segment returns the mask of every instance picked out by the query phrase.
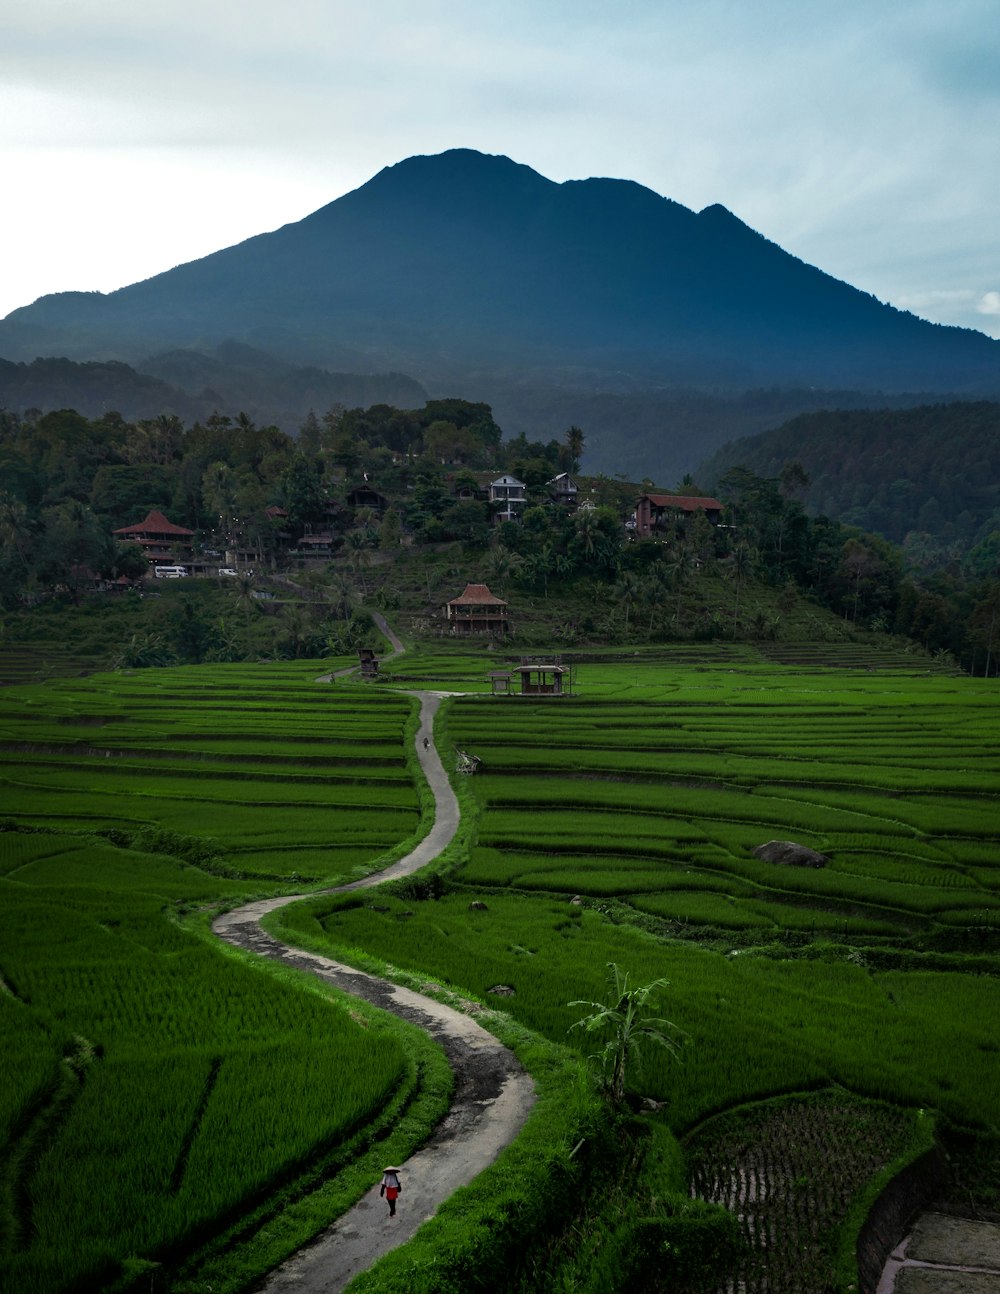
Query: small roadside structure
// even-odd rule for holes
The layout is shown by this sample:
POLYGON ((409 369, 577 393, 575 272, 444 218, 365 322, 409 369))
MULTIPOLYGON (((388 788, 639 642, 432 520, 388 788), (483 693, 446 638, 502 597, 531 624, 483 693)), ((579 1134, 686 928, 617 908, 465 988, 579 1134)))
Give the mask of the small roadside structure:
POLYGON ((360 647, 358 653, 361 679, 376 679, 379 674, 380 663, 372 648, 360 647))
POLYGON ((457 635, 484 633, 503 636, 507 630, 507 602, 493 595, 487 585, 469 583, 462 594, 446 603, 446 614, 450 632, 457 635))
POLYGON ((491 685, 491 694, 495 696, 500 695, 511 695, 511 684, 513 676, 510 670, 495 670, 489 672, 487 677, 491 685))

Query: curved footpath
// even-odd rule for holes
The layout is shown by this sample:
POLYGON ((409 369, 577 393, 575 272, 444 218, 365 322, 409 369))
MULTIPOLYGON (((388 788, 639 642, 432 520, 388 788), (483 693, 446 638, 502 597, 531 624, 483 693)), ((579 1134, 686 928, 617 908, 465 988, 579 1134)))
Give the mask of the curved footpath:
MULTIPOLYGON (((470 1183, 520 1131, 535 1100, 534 1085, 513 1054, 472 1018, 431 998, 326 958, 284 945, 263 931, 259 919, 276 909, 309 896, 294 895, 252 903, 218 917, 212 927, 220 937, 237 946, 309 972, 426 1030, 441 1044, 455 1073, 455 1093, 449 1112, 418 1151, 401 1165, 403 1188, 395 1217, 390 1219, 376 1183, 360 1201, 310 1243, 271 1273, 261 1288, 268 1294, 294 1289, 298 1294, 330 1294, 341 1289, 382 1255, 406 1241, 458 1187, 470 1183)), ((382 872, 327 892, 334 893, 374 887, 386 880, 413 873, 437 856, 453 838, 459 821, 459 806, 432 740, 434 718, 444 693, 413 692, 421 704, 416 753, 435 798, 435 822, 430 832, 411 853, 382 872)), ((403 647, 380 615, 375 619, 398 653, 403 647)))

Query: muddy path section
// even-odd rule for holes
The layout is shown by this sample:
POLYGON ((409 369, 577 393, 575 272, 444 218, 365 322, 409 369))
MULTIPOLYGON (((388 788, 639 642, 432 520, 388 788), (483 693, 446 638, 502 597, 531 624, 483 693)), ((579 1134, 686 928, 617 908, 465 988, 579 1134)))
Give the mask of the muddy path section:
MULTIPOLYGON (((443 1048, 455 1074, 455 1094, 449 1111, 420 1149, 401 1165, 403 1190, 393 1219, 378 1194, 378 1182, 352 1209, 270 1274, 260 1289, 270 1294, 293 1290, 301 1294, 318 1294, 343 1290, 354 1277, 411 1236, 458 1187, 471 1183, 519 1133, 535 1100, 534 1085, 512 1053, 469 1015, 414 991, 392 984, 331 959, 287 946, 266 933, 259 923, 265 915, 305 896, 294 895, 255 902, 221 916, 212 924, 216 934, 229 943, 313 974, 344 991, 364 999, 426 1030, 443 1048)), ((372 888, 387 879, 412 873, 437 856, 453 838, 459 822, 458 803, 432 741, 433 722, 442 695, 415 691, 421 707, 416 743, 418 759, 434 794, 436 809, 433 828, 413 851, 381 873, 330 892, 372 888)))

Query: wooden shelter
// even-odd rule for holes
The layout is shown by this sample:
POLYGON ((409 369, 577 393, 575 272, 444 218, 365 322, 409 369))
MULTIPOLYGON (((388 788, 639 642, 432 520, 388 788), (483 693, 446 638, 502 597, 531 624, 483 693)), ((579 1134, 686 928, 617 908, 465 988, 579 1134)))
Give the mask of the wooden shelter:
POLYGON ((363 647, 358 649, 360 675, 362 679, 374 679, 378 677, 380 664, 372 648, 363 647))
POLYGON ((524 697, 553 696, 565 695, 563 688, 564 678, 569 672, 569 668, 561 663, 561 659, 545 660, 522 658, 522 663, 511 672, 520 678, 520 695, 524 697))
POLYGON ((480 633, 503 635, 507 628, 507 602, 493 595, 487 585, 468 583, 463 593, 447 603, 446 612, 450 632, 461 635, 480 633))

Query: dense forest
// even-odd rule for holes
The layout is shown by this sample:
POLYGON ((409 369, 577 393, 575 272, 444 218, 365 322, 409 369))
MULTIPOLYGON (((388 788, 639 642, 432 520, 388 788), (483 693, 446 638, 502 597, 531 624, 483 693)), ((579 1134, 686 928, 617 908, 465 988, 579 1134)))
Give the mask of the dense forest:
MULTIPOLYGON (((113 412, 93 421, 69 409, 34 417, 0 414, 0 601, 10 611, 65 597, 78 601, 98 577, 138 581, 148 570, 140 549, 113 534, 155 508, 194 533, 195 551, 249 553, 259 572, 296 568, 290 556, 304 535, 321 530, 327 539, 328 604, 346 609, 367 597, 366 567, 374 554, 394 551, 411 563, 443 543, 459 543, 502 588, 508 584, 548 596, 551 585, 589 611, 572 619, 610 640, 780 636, 780 617, 748 612, 746 592, 755 585, 776 590, 776 607, 804 598, 833 611, 854 631, 891 631, 980 673, 996 673, 995 633, 1000 600, 996 570, 916 568, 890 540, 823 515, 810 518, 802 503, 811 487, 810 473, 795 459, 768 476, 739 465, 718 478, 717 494, 727 507, 717 528, 702 514, 665 521, 652 541, 637 541, 628 523, 638 494, 654 485, 603 476, 578 478, 585 506, 571 509, 553 499, 547 483, 559 472, 578 473, 585 435, 577 426, 546 442, 504 438, 489 405, 455 399, 427 401, 421 409, 335 407, 304 420, 296 440, 245 415, 216 414, 189 427, 169 416, 131 423, 113 412), (526 484, 527 500, 518 522, 497 522, 483 486, 503 470, 526 484), (689 590, 708 575, 728 582, 727 606, 693 613, 689 590), (357 486, 378 492, 379 507, 358 500, 357 486), (609 611, 597 624, 595 604, 609 611)), ((211 634, 191 632, 179 659, 206 659, 222 649, 211 634)), ((228 660, 255 647, 230 632, 224 647, 228 660)), ((676 489, 702 495, 704 486, 688 477, 676 489)), ((303 651, 303 635, 292 635, 295 655, 303 651)))
POLYGON ((832 410, 801 415, 770 431, 728 444, 703 465, 699 474, 712 486, 737 464, 765 477, 778 477, 786 464, 794 460, 803 466, 810 480, 802 495, 807 510, 883 536, 902 546, 909 565, 919 570, 960 569, 971 575, 996 576, 1000 559, 1000 403, 960 402, 907 409, 832 410))

